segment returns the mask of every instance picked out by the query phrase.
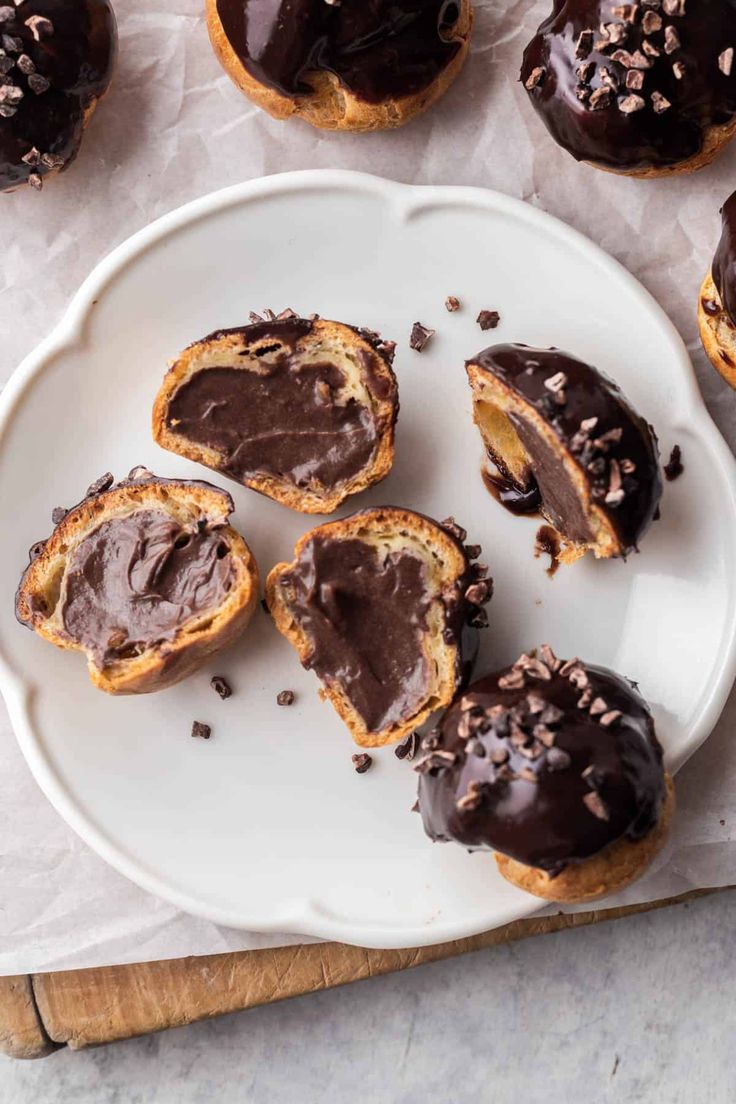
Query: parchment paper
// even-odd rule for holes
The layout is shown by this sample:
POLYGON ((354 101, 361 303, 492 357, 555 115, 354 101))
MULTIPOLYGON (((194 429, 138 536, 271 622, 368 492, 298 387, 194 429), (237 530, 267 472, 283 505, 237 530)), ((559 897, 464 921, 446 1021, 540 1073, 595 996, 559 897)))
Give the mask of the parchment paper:
MULTIPOLYGON (((56 323, 82 279, 110 249, 157 216, 197 196, 241 180, 290 169, 340 167, 364 170, 408 182, 480 185, 520 197, 575 226, 623 262, 665 306, 690 348, 709 409, 733 448, 736 443, 736 397, 707 364, 697 341, 695 314, 696 292, 709 264, 719 230, 718 208, 736 185, 736 141, 709 170, 664 181, 635 181, 581 167, 551 142, 516 80, 523 46, 548 10, 546 0, 476 0, 477 17, 472 54, 463 74, 446 98, 423 118, 399 132, 359 136, 319 133, 300 123, 277 123, 248 103, 223 74, 208 43, 200 0, 117 0, 121 55, 113 85, 92 123, 76 165, 39 195, 29 189, 0 198, 4 248, 0 261, 0 383, 56 323)), ((0 707, 0 973, 8 974, 230 951, 293 942, 292 936, 261 936, 224 929, 182 914, 130 884, 93 854, 64 824, 38 790, 15 744, 4 707, 0 707)), ((669 896, 693 888, 736 883, 736 699, 733 695, 715 733, 678 776, 679 814, 669 861, 608 906, 669 896)))

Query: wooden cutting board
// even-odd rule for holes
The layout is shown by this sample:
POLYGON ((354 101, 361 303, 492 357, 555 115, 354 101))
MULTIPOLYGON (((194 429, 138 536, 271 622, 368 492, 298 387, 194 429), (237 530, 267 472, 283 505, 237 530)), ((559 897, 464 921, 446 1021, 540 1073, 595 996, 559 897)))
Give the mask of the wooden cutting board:
POLYGON ((428 947, 400 950, 369 950, 337 943, 320 943, 137 964, 0 978, 0 1050, 12 1057, 38 1059, 65 1045, 74 1049, 120 1040, 369 978, 537 935, 589 925, 675 904, 717 891, 707 889, 637 906, 520 920, 474 937, 428 947))

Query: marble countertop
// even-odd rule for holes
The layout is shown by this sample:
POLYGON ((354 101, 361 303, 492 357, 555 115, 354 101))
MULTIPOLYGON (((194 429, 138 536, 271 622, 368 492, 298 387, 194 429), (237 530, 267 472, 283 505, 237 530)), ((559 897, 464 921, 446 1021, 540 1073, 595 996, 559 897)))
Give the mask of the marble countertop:
POLYGON ((235 1100, 242 1104, 391 1104, 479 1104, 554 1104, 566 1102, 646 1104, 730 1104, 736 1096, 736 1051, 733 1046, 733 932, 736 919, 736 891, 727 891, 685 904, 587 928, 535 938, 418 969, 95 1050, 60 1053, 29 1064, 0 1058, 0 1104, 42 1100, 47 1104, 199 1104, 235 1100))

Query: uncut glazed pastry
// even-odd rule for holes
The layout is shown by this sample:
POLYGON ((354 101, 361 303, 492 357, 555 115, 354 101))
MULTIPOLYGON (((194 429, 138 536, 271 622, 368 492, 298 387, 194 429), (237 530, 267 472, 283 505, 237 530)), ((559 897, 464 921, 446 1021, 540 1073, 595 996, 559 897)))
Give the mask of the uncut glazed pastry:
POLYGON ((383 342, 377 333, 323 320, 300 318, 290 311, 243 327, 219 331, 191 345, 172 363, 154 404, 153 436, 162 447, 205 465, 296 510, 307 513, 331 513, 347 498, 375 484, 389 474, 394 458, 394 429, 398 411, 398 389, 392 367, 395 343, 383 342))
POLYGON ((227 523, 234 504, 227 493, 205 482, 159 479, 140 466, 116 486, 109 473, 90 487, 84 500, 70 511, 54 510, 56 525, 51 537, 34 545, 16 596, 16 615, 19 621, 59 648, 84 652, 90 678, 96 687, 111 694, 147 693, 171 686, 195 671, 210 655, 235 640, 244 629, 256 605, 259 586, 257 565, 243 538, 227 523))
POLYGON ((318 527, 299 538, 293 562, 277 564, 266 579, 266 603, 277 627, 296 650, 304 667, 315 671, 323 685, 322 696, 329 699, 359 745, 373 748, 402 739, 436 710, 448 704, 470 670, 477 648, 477 629, 487 626, 486 604, 493 593, 486 566, 472 562, 480 547, 463 545, 467 533, 450 518, 441 524, 410 510, 380 506, 318 527))
POLYGON ((427 109, 444 94, 460 72, 468 52, 473 19, 471 0, 266 0, 207 0, 207 24, 212 45, 222 66, 241 91, 269 114, 280 119, 296 116, 321 129, 368 131, 401 126, 427 109))
POLYGON ((591 550, 597 558, 622 557, 633 551, 655 517, 662 489, 657 438, 651 426, 632 408, 616 385, 597 369, 558 349, 541 349, 518 344, 504 344, 488 347, 465 365, 473 394, 474 416, 489 458, 499 474, 488 473, 484 479, 497 498, 515 513, 541 513, 560 536, 559 562, 572 562, 591 550))
POLYGON ((700 289, 698 304, 698 320, 701 339, 706 353, 714 367, 732 387, 736 388, 736 193, 735 191, 721 208, 722 231, 711 268, 700 289))
POLYGON ((109 85, 117 49, 117 33, 114 13, 108 0, 14 0, 14 5, 9 1, 0 5, 0 190, 10 190, 26 182, 40 191, 45 180, 66 168, 77 156, 84 132, 99 100, 109 85))
POLYGON ((665 842, 674 808, 674 787, 662 763, 662 753, 650 712, 634 685, 608 669, 589 665, 577 659, 561 662, 547 645, 535 656, 523 655, 512 666, 476 681, 454 701, 435 731, 426 738, 414 769, 419 773, 419 809, 426 832, 433 840, 454 841, 468 849, 493 850, 500 873, 509 881, 534 895, 559 902, 585 902, 618 891, 642 874, 665 842))
POLYGON ((606 170, 643 178, 696 170, 709 163, 736 132, 736 70, 733 63, 736 46, 736 0, 651 0, 619 4, 612 0, 555 0, 552 14, 543 22, 524 53, 520 77, 534 106, 553 138, 576 159, 606 170))

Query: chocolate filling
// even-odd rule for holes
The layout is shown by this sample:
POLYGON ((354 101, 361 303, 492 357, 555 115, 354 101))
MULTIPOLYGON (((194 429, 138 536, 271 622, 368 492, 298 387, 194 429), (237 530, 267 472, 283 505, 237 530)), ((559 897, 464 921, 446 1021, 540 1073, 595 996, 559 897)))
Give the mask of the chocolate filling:
POLYGON ((639 839, 651 831, 658 821, 664 795, 662 753, 647 706, 629 683, 607 669, 578 664, 578 675, 553 674, 549 681, 528 676, 517 689, 498 688, 499 677, 510 673, 508 669, 475 682, 446 712, 429 756, 418 760, 420 810, 427 835, 436 840, 454 840, 471 849, 495 849, 521 862, 556 874, 568 863, 587 859, 620 838, 639 839))
POLYGON ((416 710, 426 693, 431 675, 422 648, 423 635, 428 630, 427 617, 432 598, 427 588, 426 567, 420 558, 409 551, 385 551, 358 539, 339 540, 317 537, 305 545, 295 565, 283 578, 284 588, 293 588, 288 608, 310 641, 311 653, 306 665, 325 681, 338 683, 370 732, 402 721, 416 710))
POLYGON ((732 322, 736 326, 736 192, 734 192, 724 204, 721 210, 722 232, 712 265, 712 276, 720 297, 722 306, 732 322))
POLYGON ((353 95, 371 104, 422 92, 433 83, 457 53, 460 43, 449 40, 460 12, 457 0, 342 0, 339 4, 322 0, 217 0, 217 11, 227 39, 248 72, 260 82, 290 97, 311 92, 308 74, 325 71, 334 74, 353 95))
MULTIPOLYGON (((30 180, 38 186, 43 176, 52 169, 68 164, 76 155, 81 141, 85 111, 91 101, 105 91, 109 83, 116 54, 117 33, 114 15, 108 0, 25 0, 15 10, 11 19, 0 22, 0 72, 2 79, 0 90, 0 189, 7 189, 30 180)), ((8 0, 0 6, 5 13, 11 5, 8 0)))
POLYGON ((233 583, 233 569, 230 551, 221 534, 208 528, 204 520, 189 530, 165 512, 154 509, 144 509, 104 522, 81 541, 67 565, 61 617, 64 630, 77 642, 91 651, 99 667, 131 656, 165 641, 171 641, 186 621, 219 607, 233 583))
POLYGON ((542 24, 524 52, 521 77, 537 110, 554 139, 577 159, 623 170, 673 165, 698 154, 702 149, 704 128, 729 122, 736 113, 736 84, 732 50, 736 47, 736 4, 731 0, 667 0, 661 5, 616 4, 616 0, 555 0, 553 12, 542 24))
POLYGON ((592 499, 607 515, 625 551, 633 549, 653 519, 662 489, 656 438, 651 427, 629 405, 619 388, 600 371, 557 349, 536 349, 524 345, 504 344, 487 348, 470 362, 484 369, 515 391, 543 417, 560 443, 560 456, 530 421, 515 412, 508 415, 529 457, 531 470, 527 484, 517 484, 520 493, 530 494, 536 480, 544 514, 569 540, 590 541, 593 536, 582 500, 561 462, 562 449, 570 455, 587 478, 592 499))
POLYGON ((271 330, 264 329, 264 352, 270 354, 259 362, 259 371, 233 366, 207 368, 196 372, 172 397, 166 417, 166 427, 189 440, 216 450, 223 458, 217 469, 240 482, 258 475, 287 479, 300 487, 334 487, 357 476, 372 460, 378 444, 379 428, 372 410, 353 398, 342 399, 340 392, 346 382, 343 372, 327 358, 319 362, 309 361, 293 347, 304 329, 294 329, 293 323, 280 323, 271 330), (267 343, 270 332, 282 350, 273 355, 267 343))

